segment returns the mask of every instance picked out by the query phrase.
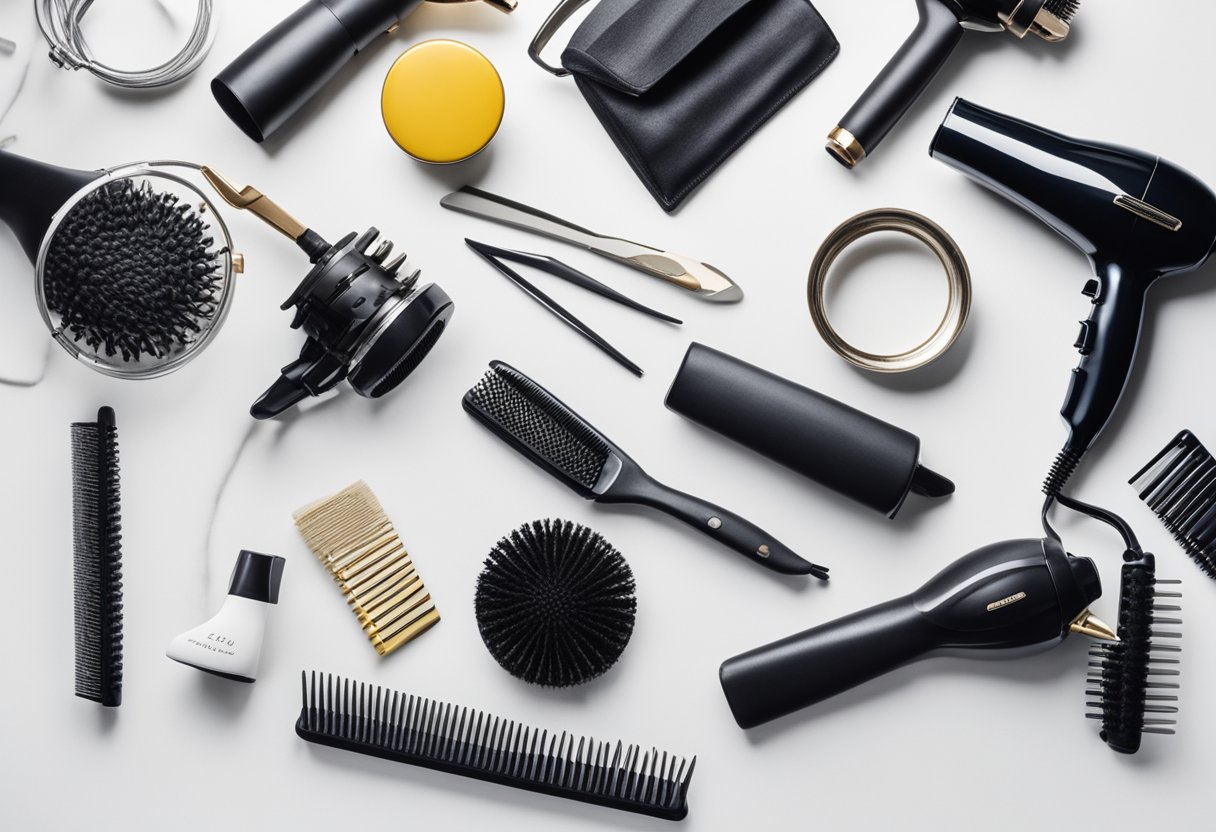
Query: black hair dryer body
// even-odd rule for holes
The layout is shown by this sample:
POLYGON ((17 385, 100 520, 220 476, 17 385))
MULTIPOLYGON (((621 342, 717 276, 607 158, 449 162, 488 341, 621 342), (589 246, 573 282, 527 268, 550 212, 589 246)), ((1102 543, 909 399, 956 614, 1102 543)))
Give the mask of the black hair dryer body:
MULTIPOLYGON (((961 100, 955 102, 932 143, 930 154, 1029 211, 1087 255, 1097 276, 1081 289, 1093 304, 1074 345, 1082 354, 1061 412, 1072 432, 1044 489, 1051 495, 1058 493, 1085 452, 1098 437, 1118 405, 1134 363, 1148 290, 1160 277, 1196 270, 1208 259, 1216 242, 1216 195, 1198 178, 1159 156, 1124 147, 1075 139, 961 100)), ((1022 248, 1006 241, 1007 248, 1022 248)))
POLYGON ((841 164, 851 168, 872 153, 908 110, 944 65, 967 31, 992 32, 1008 31, 1020 39, 1031 33, 1050 42, 1065 40, 1070 30, 1070 22, 1078 7, 1078 0, 916 0, 919 17, 917 26, 896 54, 828 136, 826 148, 841 164))
POLYGON ((1053 644, 1074 631, 1113 639, 1111 629, 1090 615, 1087 607, 1101 596, 1100 579, 1092 560, 1070 556, 1052 539, 1024 539, 988 545, 956 561, 915 592, 731 658, 721 665, 720 680, 734 717, 742 728, 751 728, 819 702, 936 651, 958 649, 995 650, 1053 644))
MULTIPOLYGON (((239 128, 257 142, 263 141, 286 121, 330 80, 353 57, 383 35, 392 31, 424 0, 309 0, 305 4, 270 30, 240 55, 212 81, 211 88, 217 103, 239 128)), ((514 11, 516 0, 484 0, 490 5, 507 12, 514 11)), ((428 0, 440 3, 477 2, 473 0, 428 0)))

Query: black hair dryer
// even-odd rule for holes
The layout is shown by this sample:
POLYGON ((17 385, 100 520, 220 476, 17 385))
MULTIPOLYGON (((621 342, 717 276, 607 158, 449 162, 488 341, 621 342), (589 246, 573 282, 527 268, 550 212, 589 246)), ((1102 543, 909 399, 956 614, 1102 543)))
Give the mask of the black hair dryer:
POLYGON ((912 34, 852 108, 829 134, 826 148, 839 161, 850 169, 872 153, 942 68, 966 31, 995 32, 1007 31, 1021 39, 1030 33, 1050 42, 1063 41, 1069 34, 1071 21, 1079 6, 1079 0, 917 0, 919 22, 912 34))
MULTIPOLYGON (((239 128, 257 142, 264 141, 327 83, 350 59, 382 36, 394 32, 405 17, 420 5, 424 0, 310 0, 244 51, 211 82, 211 90, 219 106, 239 128)), ((515 10, 517 0, 483 0, 503 12, 515 10)), ((439 3, 474 2, 478 0, 427 0, 439 3)))
POLYGON ((993 650, 1048 645, 1062 641, 1070 631, 1114 641, 1114 631, 1089 613, 1088 606, 1102 595, 1098 572, 1090 559, 1071 556, 1053 539, 1027 539, 997 543, 977 550, 953 563, 915 592, 731 658, 721 665, 720 680, 734 717, 742 728, 751 728, 819 702, 936 651, 958 649, 993 650))
POLYGON ((1156 155, 1124 147, 1075 139, 958 99, 951 108, 932 143, 930 154, 1034 214, 1087 255, 1097 276, 1083 285, 1082 293, 1092 301, 1092 310, 1074 344, 1082 355, 1061 411, 1071 433, 1044 485, 1047 495, 1056 496, 1110 419, 1120 401, 1136 355, 1148 289, 1161 277, 1195 270, 1209 258, 1216 243, 1216 195, 1197 177, 1156 155))
POLYGON ((281 370, 281 375, 256 401, 249 412, 256 419, 273 418, 311 396, 321 395, 345 379, 361 397, 379 398, 397 387, 422 363, 443 333, 454 311, 454 302, 438 284, 419 284, 419 270, 402 270, 407 260, 404 252, 386 263, 394 244, 385 239, 372 248, 380 233, 373 227, 359 236, 352 232, 332 245, 250 185, 239 188, 213 169, 203 168, 202 173, 227 203, 241 210, 248 210, 289 238, 307 255, 313 267, 280 308, 296 310, 291 326, 303 330, 307 336, 299 357, 281 370))

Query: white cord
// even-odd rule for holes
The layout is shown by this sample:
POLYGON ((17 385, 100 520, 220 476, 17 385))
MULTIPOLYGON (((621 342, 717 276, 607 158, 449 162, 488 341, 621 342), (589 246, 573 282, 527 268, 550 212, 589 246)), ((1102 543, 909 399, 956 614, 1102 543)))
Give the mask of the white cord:
POLYGON ((169 85, 181 80, 198 68, 210 50, 213 40, 212 12, 213 0, 199 0, 195 23, 189 39, 181 51, 164 63, 146 70, 129 71, 116 69, 95 59, 84 37, 81 24, 84 16, 93 5, 94 0, 35 0, 36 17, 40 28, 50 48, 50 59, 59 66, 75 70, 84 68, 107 83, 126 88, 151 88, 169 85))

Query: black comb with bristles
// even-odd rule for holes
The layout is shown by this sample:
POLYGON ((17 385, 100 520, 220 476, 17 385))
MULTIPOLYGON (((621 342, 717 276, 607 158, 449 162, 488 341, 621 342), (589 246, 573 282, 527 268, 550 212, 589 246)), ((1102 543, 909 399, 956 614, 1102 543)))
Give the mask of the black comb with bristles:
POLYGON ((758 526, 736 514, 697 497, 673 489, 652 478, 622 450, 551 393, 521 372, 500 361, 494 361, 481 381, 464 395, 463 408, 527 457, 585 498, 604 503, 625 503, 648 506, 669 514, 758 564, 781 574, 812 575, 821 580, 828 580, 828 568, 808 562, 758 526))
POLYGON ((302 673, 302 707, 295 732, 306 741, 512 787, 669 820, 681 820, 687 815, 687 794, 695 762, 654 750, 647 752, 638 747, 539 730, 473 709, 423 698, 313 671, 302 673))
POLYGON ((1180 605, 1170 602, 1181 597, 1179 591, 1158 589, 1162 585, 1179 584, 1177 580, 1156 579, 1154 557, 1150 554, 1129 553, 1122 568, 1117 633, 1120 641, 1098 643, 1091 647, 1087 681, 1088 717, 1102 722, 1101 738, 1114 750, 1129 754, 1139 751, 1143 734, 1174 734, 1179 670, 1180 645, 1160 643, 1160 639, 1181 639, 1180 631, 1159 629, 1181 625, 1180 605))
POLYGON ((122 603, 121 536, 117 434, 114 411, 107 406, 99 410, 96 422, 71 424, 72 471, 73 475, 75 634, 75 695, 109 706, 120 706, 122 681, 122 603))
POLYGON ((1128 481, 1139 491, 1140 498, 1154 511, 1189 555, 1209 577, 1216 578, 1216 460, 1192 432, 1183 430, 1147 465, 1128 481))

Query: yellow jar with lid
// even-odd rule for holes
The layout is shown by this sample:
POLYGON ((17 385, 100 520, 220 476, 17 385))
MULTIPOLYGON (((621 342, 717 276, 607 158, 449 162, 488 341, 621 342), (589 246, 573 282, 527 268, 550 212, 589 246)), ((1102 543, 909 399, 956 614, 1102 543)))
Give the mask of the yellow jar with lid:
POLYGON ((382 90, 382 114, 387 131, 400 148, 415 159, 429 164, 451 164, 473 157, 489 144, 501 124, 505 106, 505 95, 501 78, 492 63, 481 53, 469 45, 454 40, 441 39, 422 42, 406 50, 390 68, 382 90))

